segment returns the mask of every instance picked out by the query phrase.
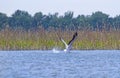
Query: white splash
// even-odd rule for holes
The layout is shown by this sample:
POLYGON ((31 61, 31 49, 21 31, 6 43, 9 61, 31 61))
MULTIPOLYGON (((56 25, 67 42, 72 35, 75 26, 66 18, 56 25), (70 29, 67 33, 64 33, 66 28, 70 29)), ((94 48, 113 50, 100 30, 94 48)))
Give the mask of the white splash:
POLYGON ((52 49, 53 53, 59 53, 60 51, 56 48, 54 48, 52 49))

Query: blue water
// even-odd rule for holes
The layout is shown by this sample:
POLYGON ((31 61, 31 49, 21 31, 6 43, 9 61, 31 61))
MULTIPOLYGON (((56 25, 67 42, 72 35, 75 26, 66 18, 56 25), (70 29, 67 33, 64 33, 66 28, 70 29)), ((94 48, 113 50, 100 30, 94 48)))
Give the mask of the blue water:
POLYGON ((120 78, 120 50, 99 50, 77 51, 71 51, 71 53, 67 53, 61 52, 53 53, 55 52, 48 50, 50 51, 0 51, 0 78, 120 78))

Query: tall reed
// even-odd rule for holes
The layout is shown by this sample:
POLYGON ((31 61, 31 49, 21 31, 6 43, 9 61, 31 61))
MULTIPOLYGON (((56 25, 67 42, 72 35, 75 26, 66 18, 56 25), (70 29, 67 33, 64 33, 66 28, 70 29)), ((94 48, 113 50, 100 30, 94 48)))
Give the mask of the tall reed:
MULTIPOLYGON (((61 37, 67 42, 69 42, 73 35, 76 31, 74 30, 66 30, 64 31, 60 29, 57 29, 55 30, 51 28, 52 29, 45 30, 44 28, 40 28, 35 30, 30 30, 26 31, 22 29, 13 29, 7 28, 5 29, 0 31, 0 50, 31 50, 35 49, 46 50, 51 49, 55 47, 58 47, 62 49, 64 48, 64 44, 59 40, 59 37, 61 37)), ((78 34, 78 38, 77 39, 73 45, 73 49, 91 49, 120 49, 120 30, 114 31, 116 30, 106 31, 98 31, 82 30, 77 30, 78 34)))

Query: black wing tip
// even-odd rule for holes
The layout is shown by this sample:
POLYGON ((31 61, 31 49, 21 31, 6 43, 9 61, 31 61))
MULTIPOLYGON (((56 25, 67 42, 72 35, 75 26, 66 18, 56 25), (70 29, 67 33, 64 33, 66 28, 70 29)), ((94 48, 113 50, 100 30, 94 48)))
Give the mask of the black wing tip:
POLYGON ((61 36, 59 39, 62 40, 61 36))
POLYGON ((76 32, 75 32, 71 41, 69 41, 68 45, 77 37, 78 33, 76 32))
POLYGON ((74 35, 77 36, 78 34, 76 31, 74 35))

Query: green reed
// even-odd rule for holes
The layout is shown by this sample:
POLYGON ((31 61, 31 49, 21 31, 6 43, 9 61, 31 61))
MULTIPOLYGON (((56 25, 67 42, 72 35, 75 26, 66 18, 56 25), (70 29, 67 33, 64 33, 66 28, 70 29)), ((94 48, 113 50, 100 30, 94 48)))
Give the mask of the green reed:
MULTIPOLYGON (((45 30, 42 28, 40 28, 36 30, 31 30, 27 31, 20 29, 13 30, 13 29, 6 28, 6 29, 0 31, 0 50, 36 50, 46 50, 51 49, 55 47, 61 48, 62 49, 64 48, 64 44, 59 40, 59 37, 62 37, 66 42, 70 42, 68 41, 71 40, 71 39, 75 31, 71 30, 62 31, 61 29, 54 30, 54 29, 45 30)), ((115 31, 116 30, 106 31, 101 31, 103 32, 97 31, 81 30, 77 30, 78 34, 78 35, 77 39, 73 45, 73 49, 83 49, 87 50, 92 49, 120 49, 120 32, 119 30, 115 31)))

